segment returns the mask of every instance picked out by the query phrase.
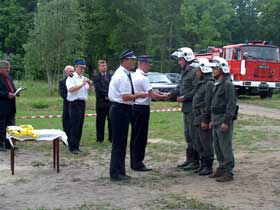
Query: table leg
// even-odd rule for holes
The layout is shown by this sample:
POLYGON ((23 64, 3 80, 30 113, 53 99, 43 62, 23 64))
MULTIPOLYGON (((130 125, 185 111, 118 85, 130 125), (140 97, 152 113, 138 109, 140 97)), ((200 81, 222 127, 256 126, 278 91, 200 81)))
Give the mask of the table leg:
POLYGON ((56 140, 57 139, 53 140, 53 168, 56 168, 56 140))
POLYGON ((57 164, 56 162, 57 168, 57 172, 58 174, 60 169, 59 156, 60 149, 59 146, 60 148, 59 142, 59 138, 57 138, 56 141, 56 158, 57 164))
POLYGON ((12 137, 13 146, 10 147, 11 161, 11 169, 12 175, 14 175, 14 171, 15 159, 15 154, 14 150, 15 152, 14 146, 15 148, 15 142, 13 138, 12 137))

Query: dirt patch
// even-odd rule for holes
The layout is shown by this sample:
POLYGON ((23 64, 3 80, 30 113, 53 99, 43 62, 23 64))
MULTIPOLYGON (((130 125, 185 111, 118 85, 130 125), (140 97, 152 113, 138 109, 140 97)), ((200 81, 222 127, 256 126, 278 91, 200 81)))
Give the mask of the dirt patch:
MULTIPOLYGON (((202 177, 179 170, 175 167, 181 160, 175 157, 183 157, 183 154, 175 154, 161 163, 147 156, 148 164, 153 165, 153 171, 148 173, 134 172, 127 168, 128 174, 134 177, 130 182, 122 183, 111 182, 108 177, 110 150, 92 150, 81 157, 71 156, 65 151, 61 156, 62 166, 59 174, 52 170, 52 164, 51 153, 41 152, 32 152, 21 148, 16 154, 16 174, 11 177, 9 166, 9 153, 1 153, 0 164, 1 177, 0 182, 1 209, 5 210, 28 209, 37 209, 41 208, 50 209, 130 209, 149 209, 165 196, 174 195, 187 196, 191 199, 196 199, 222 208, 226 207, 231 210, 244 209, 248 210, 259 209, 273 210, 280 209, 279 197, 280 193, 280 181, 279 177, 280 159, 280 151, 262 154, 241 152, 236 153, 237 166, 235 170, 235 180, 230 183, 222 184, 206 177, 202 177), (32 164, 35 160, 41 164, 32 164)), ((156 142, 152 140, 156 144, 161 144, 162 140, 156 142)))
POLYGON ((244 103, 240 103, 239 106, 239 112, 243 114, 250 115, 260 116, 275 119, 280 119, 280 110, 278 109, 264 107, 256 105, 244 103))

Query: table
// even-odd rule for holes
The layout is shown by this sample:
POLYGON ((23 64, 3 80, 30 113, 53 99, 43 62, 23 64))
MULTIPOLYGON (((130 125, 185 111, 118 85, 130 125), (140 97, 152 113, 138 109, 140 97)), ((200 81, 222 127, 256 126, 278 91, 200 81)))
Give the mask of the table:
POLYGON ((38 138, 34 138, 26 136, 22 137, 18 137, 10 136, 7 132, 7 139, 9 139, 11 146, 10 150, 11 152, 11 169, 12 175, 14 175, 15 165, 15 147, 16 141, 52 141, 53 145, 53 167, 55 170, 55 167, 58 174, 60 169, 59 166, 59 140, 62 140, 68 146, 67 137, 64 131, 53 129, 42 129, 40 130, 33 130, 40 135, 38 138))

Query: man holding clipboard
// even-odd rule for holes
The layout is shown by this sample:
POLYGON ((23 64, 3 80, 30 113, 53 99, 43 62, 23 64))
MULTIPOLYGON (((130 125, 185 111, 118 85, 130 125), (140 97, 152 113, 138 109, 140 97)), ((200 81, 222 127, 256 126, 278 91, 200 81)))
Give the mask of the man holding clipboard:
POLYGON ((0 60, 0 114, 0 152, 5 151, 10 148, 10 144, 8 140, 6 138, 6 130, 7 126, 13 125, 15 124, 16 104, 16 96, 19 94, 20 90, 16 91, 13 81, 13 80, 9 74, 10 70, 10 64, 8 61, 4 60, 0 60))

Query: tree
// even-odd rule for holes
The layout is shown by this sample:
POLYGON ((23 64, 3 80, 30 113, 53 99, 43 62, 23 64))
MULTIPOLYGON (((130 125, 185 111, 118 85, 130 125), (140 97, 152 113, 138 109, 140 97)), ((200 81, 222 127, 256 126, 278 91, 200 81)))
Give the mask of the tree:
POLYGON ((280 1, 278 0, 273 0, 266 2, 266 1, 261 5, 260 6, 259 21, 260 25, 261 37, 264 40, 271 41, 275 44, 280 45, 280 12, 279 14, 280 6, 280 1))
POLYGON ((33 79, 47 79, 49 85, 50 93, 53 93, 55 87, 59 76, 63 71, 64 66, 72 63, 74 59, 82 57, 83 43, 84 41, 81 32, 82 30, 80 22, 82 21, 80 16, 79 3, 75 0, 51 0, 46 2, 42 0, 38 2, 37 11, 34 17, 34 29, 31 30, 30 36, 28 42, 25 46, 26 53, 25 58, 25 63, 26 75, 33 79))
POLYGON ((182 15, 184 18, 184 29, 185 33, 184 37, 187 42, 187 46, 189 46, 195 49, 200 49, 205 48, 210 45, 222 46, 224 44, 229 42, 231 38, 231 33, 227 26, 230 25, 230 19, 233 14, 233 12, 227 0, 216 1, 214 0, 199 0, 195 1, 189 0, 184 0, 181 11, 182 15))

